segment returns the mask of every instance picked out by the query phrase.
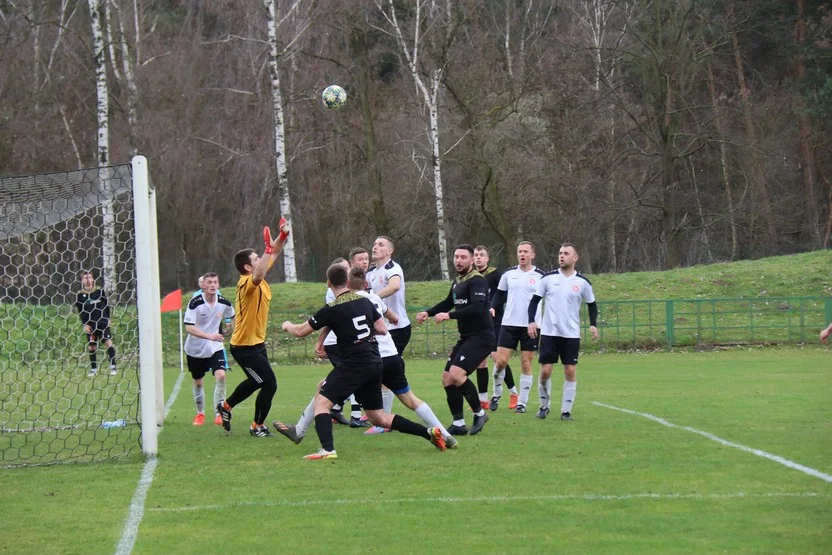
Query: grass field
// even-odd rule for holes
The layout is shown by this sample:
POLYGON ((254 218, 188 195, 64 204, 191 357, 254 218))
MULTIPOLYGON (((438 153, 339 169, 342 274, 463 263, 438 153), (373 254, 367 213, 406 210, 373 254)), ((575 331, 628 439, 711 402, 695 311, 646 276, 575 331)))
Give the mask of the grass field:
MULTIPOLYGON (((310 553, 314 552, 457 553, 707 552, 832 553, 832 406, 832 352, 818 348, 745 348, 703 353, 595 354, 582 357, 574 423, 497 411, 480 436, 460 438, 460 450, 438 453, 426 441, 393 433, 374 437, 340 427, 334 431, 339 460, 309 463, 300 457, 319 448, 313 432, 299 447, 282 438, 254 439, 244 431, 254 405, 252 399, 237 407, 232 435, 214 426, 195 428, 189 378, 185 379, 160 436, 160 455, 138 530, 133 553, 310 553)), ((0 470, 0 500, 4 508, 2 553, 108 553, 116 550, 145 461, 138 456, 115 463, 0 470)), ((305 404, 317 380, 327 373, 324 365, 277 366, 279 389, 269 418, 294 419, 305 404)), ((431 404, 444 423, 449 419, 436 361, 409 361, 407 372, 416 393, 431 404)), ((170 395, 179 371, 168 370, 165 388, 170 395)), ((537 408, 535 386, 530 405, 537 408)), ((241 376, 233 371, 232 384, 241 376)))

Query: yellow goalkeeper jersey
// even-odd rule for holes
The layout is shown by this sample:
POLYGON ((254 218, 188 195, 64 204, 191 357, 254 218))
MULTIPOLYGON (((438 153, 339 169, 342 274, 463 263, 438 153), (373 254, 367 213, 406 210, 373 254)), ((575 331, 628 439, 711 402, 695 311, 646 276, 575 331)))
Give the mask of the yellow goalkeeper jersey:
POLYGON ((236 290, 235 310, 236 314, 235 325, 231 340, 231 346, 248 346, 257 345, 265 342, 268 317, 270 302, 272 297, 270 287, 265 279, 258 285, 253 284, 251 275, 244 275, 239 278, 236 290))

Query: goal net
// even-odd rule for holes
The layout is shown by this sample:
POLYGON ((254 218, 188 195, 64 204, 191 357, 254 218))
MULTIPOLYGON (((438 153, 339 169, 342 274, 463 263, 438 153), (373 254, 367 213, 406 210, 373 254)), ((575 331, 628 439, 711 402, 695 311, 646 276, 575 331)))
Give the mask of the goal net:
MULTIPOLYGON (((0 340, 0 465, 13 466, 96 461, 127 456, 141 448, 143 418, 140 406, 140 344, 138 296, 136 215, 132 166, 126 165, 58 173, 0 179, 0 340)), ((144 356, 152 356, 155 349, 152 344, 144 356)), ((155 451, 155 420, 152 440, 155 451)))

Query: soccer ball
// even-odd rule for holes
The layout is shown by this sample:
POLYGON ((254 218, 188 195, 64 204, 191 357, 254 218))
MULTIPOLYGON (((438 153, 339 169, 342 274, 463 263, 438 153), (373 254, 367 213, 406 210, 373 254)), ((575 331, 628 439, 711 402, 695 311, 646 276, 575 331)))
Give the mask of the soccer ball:
POLYGON ((347 93, 343 88, 337 85, 329 85, 322 93, 322 100, 325 106, 331 109, 339 109, 344 106, 347 100, 347 93))

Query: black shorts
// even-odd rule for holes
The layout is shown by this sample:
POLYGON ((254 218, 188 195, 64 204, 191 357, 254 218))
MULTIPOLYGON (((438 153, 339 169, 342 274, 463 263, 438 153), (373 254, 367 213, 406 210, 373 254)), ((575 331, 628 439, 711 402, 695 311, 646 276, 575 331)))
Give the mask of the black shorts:
POLYGON ((409 343, 411 336, 411 326, 409 325, 403 328, 389 330, 389 333, 397 349, 398 352, 402 357, 405 353, 405 348, 409 343))
POLYGON ((322 396, 337 405, 354 393, 357 402, 363 406, 364 410, 379 410, 383 408, 381 395, 382 375, 382 361, 375 361, 358 365, 349 362, 340 364, 329 373, 319 391, 322 396))
POLYGON ((327 357, 334 367, 337 367, 343 360, 338 349, 337 345, 325 345, 324 350, 326 353, 327 357))
POLYGON ((396 395, 404 394, 410 390, 409 384, 405 374, 405 365, 404 361, 400 355, 396 355, 382 358, 383 367, 382 380, 382 384, 389 389, 396 395))
POLYGON ((539 364, 557 364, 559 357, 563 365, 577 365, 580 346, 580 338, 567 338, 555 336, 540 335, 539 364))
POLYGON ((265 344, 261 344, 250 346, 236 346, 232 345, 230 349, 231 354, 237 363, 244 371, 248 379, 260 385, 271 382, 276 382, 276 378, 269 362, 266 349, 265 344))
POLYGON ((210 357, 204 358, 196 358, 186 354, 188 369, 192 376, 195 380, 203 378, 209 370, 213 375, 217 370, 226 370, 228 366, 224 350, 219 350, 210 357))
POLYGON ((500 329, 497 344, 500 347, 516 350, 519 342, 520 350, 526 352, 538 350, 538 340, 528 337, 528 327, 516 326, 511 326, 503 325, 500 329))
POLYGON ((492 351, 493 341, 492 334, 482 334, 464 338, 459 340, 452 350, 446 364, 445 371, 449 371, 452 366, 456 366, 465 370, 469 375, 479 367, 481 362, 487 358, 492 351))
POLYGON ((88 342, 92 343, 96 343, 102 341, 111 340, 112 337, 108 323, 102 326, 98 326, 93 328, 92 333, 87 334, 88 342))

